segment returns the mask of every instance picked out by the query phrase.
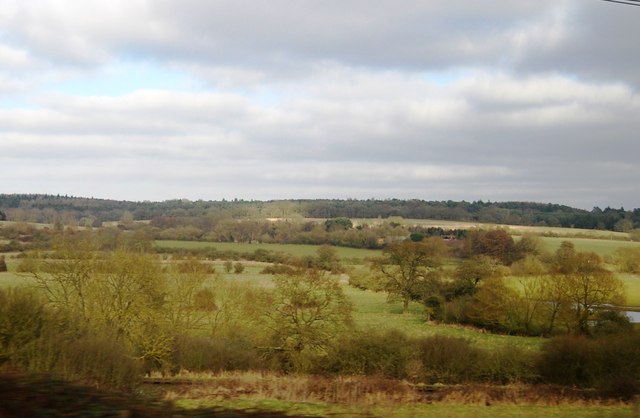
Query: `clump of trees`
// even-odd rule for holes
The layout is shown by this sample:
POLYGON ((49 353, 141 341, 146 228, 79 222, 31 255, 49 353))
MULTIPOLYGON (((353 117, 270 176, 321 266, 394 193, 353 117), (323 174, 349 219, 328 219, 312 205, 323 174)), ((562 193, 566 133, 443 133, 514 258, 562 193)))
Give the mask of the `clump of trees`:
MULTIPOLYGON (((541 252, 537 236, 525 235, 516 242, 504 230, 471 230, 462 246, 458 245, 448 250, 463 257, 445 270, 441 265, 448 248, 442 239, 433 237, 417 241, 409 239, 391 244, 384 249, 382 257, 371 260, 369 275, 361 271, 352 273, 351 283, 358 287, 388 292, 389 298, 402 300, 405 313, 410 301, 422 302, 430 319, 468 324, 503 333, 531 335, 551 335, 564 332, 588 335, 597 330, 619 327, 628 320, 610 307, 624 305, 624 291, 622 283, 607 269, 603 260, 593 252, 577 252, 571 242, 564 242, 554 255, 541 252), (508 284, 506 276, 517 275, 508 284)), ((628 271, 634 268, 635 251, 618 251, 621 268, 628 271)))
MULTIPOLYGON (((137 241, 123 241, 110 251, 102 251, 103 243, 91 232, 65 232, 57 236, 51 252, 34 252, 21 261, 20 272, 34 278, 38 288, 25 293, 17 290, 1 295, 6 299, 0 331, 3 340, 0 361, 34 370, 47 370, 99 384, 120 387, 128 380, 134 386, 141 374, 156 371, 171 373, 183 368, 194 370, 252 369, 268 367, 284 371, 303 371, 311 368, 311 362, 325 355, 341 331, 349 328, 351 306, 334 276, 323 270, 300 266, 273 278, 274 289, 260 288, 217 275, 211 265, 193 258, 164 264, 137 241)), ((335 268, 335 250, 321 247, 317 260, 328 269, 335 268)), ((237 272, 245 266, 237 261, 231 267, 237 272)))
POLYGON ((615 261, 619 268, 621 272, 636 274, 640 274, 640 248, 619 248, 616 252, 614 256, 615 261))

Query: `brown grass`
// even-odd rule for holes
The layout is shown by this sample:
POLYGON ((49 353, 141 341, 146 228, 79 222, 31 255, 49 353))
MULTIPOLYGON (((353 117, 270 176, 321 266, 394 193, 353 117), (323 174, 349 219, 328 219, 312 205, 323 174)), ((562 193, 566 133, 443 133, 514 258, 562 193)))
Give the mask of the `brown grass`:
POLYGON ((549 385, 529 385, 519 384, 503 386, 483 384, 447 385, 417 385, 410 382, 369 376, 329 377, 301 375, 280 375, 272 373, 246 372, 232 372, 219 374, 183 374, 167 379, 147 379, 145 388, 169 401, 186 399, 212 401, 243 399, 261 400, 270 399, 291 402, 298 402, 373 405, 416 404, 424 403, 450 405, 513 405, 564 406, 623 405, 622 401, 602 397, 596 391, 549 385))

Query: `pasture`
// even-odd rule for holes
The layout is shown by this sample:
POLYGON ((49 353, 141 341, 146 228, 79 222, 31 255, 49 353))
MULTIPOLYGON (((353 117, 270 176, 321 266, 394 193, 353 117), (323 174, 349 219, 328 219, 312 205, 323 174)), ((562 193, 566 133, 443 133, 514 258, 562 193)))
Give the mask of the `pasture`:
POLYGON ((440 324, 428 321, 422 304, 415 302, 410 303, 408 314, 402 314, 402 302, 388 302, 386 292, 375 292, 357 289, 345 285, 343 289, 354 305, 354 311, 353 318, 356 329, 363 331, 379 332, 398 330, 412 337, 425 337, 437 335, 469 339, 479 347, 486 349, 494 349, 506 346, 516 346, 531 350, 538 350, 543 342, 543 338, 531 337, 509 336, 490 333, 476 328, 450 324, 440 324))
POLYGON ((573 243, 577 251, 585 251, 594 252, 600 255, 601 257, 612 256, 618 248, 640 248, 640 242, 624 241, 620 241, 608 239, 578 238, 544 237, 540 237, 541 241, 543 245, 543 249, 550 252, 556 251, 560 246, 563 241, 569 241, 573 243))
MULTIPOLYGON (((194 250, 212 248, 221 251, 229 251, 241 253, 252 253, 258 250, 264 250, 276 253, 282 253, 293 256, 300 257, 317 255, 318 245, 291 244, 251 243, 213 242, 197 241, 157 240, 154 245, 158 248, 194 250)), ((363 260, 366 258, 376 256, 380 254, 380 250, 373 250, 343 247, 332 247, 336 250, 338 257, 343 260, 363 260)))

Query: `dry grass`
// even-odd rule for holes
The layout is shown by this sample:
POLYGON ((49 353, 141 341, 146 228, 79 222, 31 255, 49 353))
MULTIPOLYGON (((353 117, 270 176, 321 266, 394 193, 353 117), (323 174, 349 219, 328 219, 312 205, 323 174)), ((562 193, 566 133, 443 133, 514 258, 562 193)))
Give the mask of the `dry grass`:
POLYGON ((236 399, 265 400, 277 400, 286 402, 321 403, 355 405, 383 405, 387 406, 413 404, 471 405, 585 406, 621 406, 625 404, 617 400, 602 398, 595 391, 548 385, 528 385, 520 384, 504 386, 485 384, 447 385, 417 385, 404 381, 368 376, 329 377, 302 375, 282 375, 271 373, 247 372, 230 372, 218 374, 203 374, 183 373, 175 377, 166 379, 147 379, 146 389, 162 396, 167 400, 227 401, 236 399))

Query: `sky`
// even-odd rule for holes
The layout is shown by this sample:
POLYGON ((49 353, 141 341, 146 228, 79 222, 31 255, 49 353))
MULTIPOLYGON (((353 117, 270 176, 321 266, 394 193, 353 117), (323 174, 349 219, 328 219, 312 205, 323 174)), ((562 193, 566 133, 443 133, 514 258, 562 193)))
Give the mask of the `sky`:
POLYGON ((475 1, 339 0, 33 0, 0 0, 0 193, 43 193, 137 201, 251 199, 255 200, 320 198, 527 201, 564 204, 581 208, 640 208, 640 52, 640 8, 598 0, 475 1))

